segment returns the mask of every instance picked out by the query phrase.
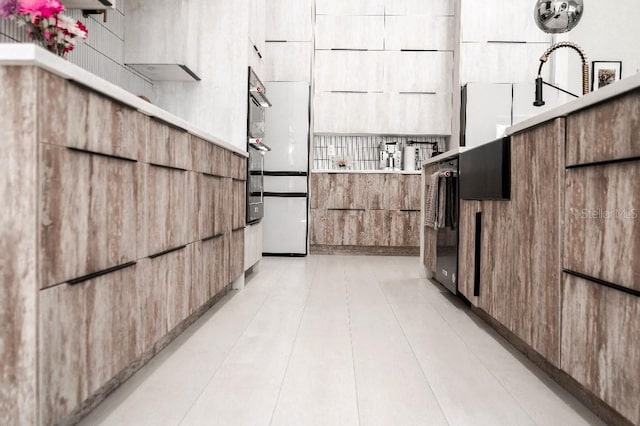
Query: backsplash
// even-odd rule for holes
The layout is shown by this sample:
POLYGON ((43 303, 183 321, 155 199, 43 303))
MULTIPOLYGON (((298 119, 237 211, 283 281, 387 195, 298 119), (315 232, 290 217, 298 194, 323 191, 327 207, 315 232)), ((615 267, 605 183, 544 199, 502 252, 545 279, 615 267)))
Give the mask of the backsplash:
MULTIPOLYGON (((313 170, 326 170, 339 168, 335 165, 335 159, 345 159, 350 163, 348 168, 355 170, 379 170, 379 146, 381 142, 397 142, 399 150, 409 141, 426 142, 438 142, 440 150, 444 149, 447 137, 441 136, 352 136, 316 135, 311 152, 313 170), (330 146, 333 146, 334 154, 332 159, 330 155, 330 146)), ((430 157, 433 151, 432 145, 424 144, 416 144, 420 149, 419 163, 430 157)))
MULTIPOLYGON (((89 37, 84 43, 80 43, 67 57, 69 61, 94 74, 136 95, 143 95, 152 100, 153 92, 153 83, 124 65, 124 4, 125 0, 118 0, 116 9, 108 9, 107 14, 107 22, 103 22, 102 15, 95 15, 84 18, 80 9, 69 9, 64 13, 75 19, 82 21, 87 27, 89 31, 89 37)), ((0 43, 28 42, 25 31, 15 22, 0 18, 0 43)))

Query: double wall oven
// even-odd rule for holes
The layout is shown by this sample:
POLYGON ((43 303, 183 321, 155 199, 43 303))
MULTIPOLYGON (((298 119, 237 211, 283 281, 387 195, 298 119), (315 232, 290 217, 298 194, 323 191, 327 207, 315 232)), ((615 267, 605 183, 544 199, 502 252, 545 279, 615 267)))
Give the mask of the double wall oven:
POLYGON ((264 85, 256 75, 253 70, 249 67, 249 73, 248 120, 248 143, 247 150, 249 155, 247 171, 247 197, 246 222, 249 224, 257 223, 261 221, 264 215, 264 154, 271 149, 263 142, 265 127, 265 109, 270 107, 271 104, 266 96, 266 90, 264 85))

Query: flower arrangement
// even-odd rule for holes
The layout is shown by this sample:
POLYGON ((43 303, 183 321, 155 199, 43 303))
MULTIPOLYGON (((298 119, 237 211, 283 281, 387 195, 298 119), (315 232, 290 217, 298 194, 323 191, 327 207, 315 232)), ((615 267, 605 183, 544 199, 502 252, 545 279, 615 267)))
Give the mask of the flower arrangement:
POLYGON ((63 3, 58 0, 0 0, 0 17, 17 20, 20 24, 25 25, 28 37, 59 56, 63 56, 74 49, 77 43, 87 38, 88 30, 81 22, 61 13, 65 11, 63 3))

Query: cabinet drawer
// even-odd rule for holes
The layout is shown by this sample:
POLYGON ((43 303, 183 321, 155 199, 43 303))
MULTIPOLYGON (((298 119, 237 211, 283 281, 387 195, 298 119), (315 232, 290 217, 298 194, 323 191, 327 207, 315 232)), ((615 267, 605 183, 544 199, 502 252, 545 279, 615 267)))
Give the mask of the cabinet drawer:
POLYGON ((246 189, 246 183, 243 181, 232 180, 232 206, 233 210, 232 217, 232 229, 235 230, 240 228, 244 228, 245 224, 246 214, 246 199, 245 195, 246 189))
POLYGON ((397 247, 420 247, 420 211, 390 211, 390 246, 397 247))
POLYGON ((132 159, 142 160, 142 155, 148 135, 149 118, 133 109, 97 93, 89 91, 52 74, 41 71, 39 104, 47 114, 39 114, 39 141, 57 145, 71 147, 132 159))
POLYGON ((201 255, 199 261, 199 269, 201 276, 200 281, 205 288, 201 291, 207 290, 207 301, 221 292, 229 282, 229 260, 230 238, 228 233, 226 236, 223 235, 198 243, 201 255))
POLYGON ((640 291, 640 228, 638 224, 640 212, 640 161, 635 161, 592 167, 569 169, 566 173, 564 265, 566 269, 640 291))
POLYGON ((311 243, 319 245, 350 246, 389 246, 389 234, 390 220, 388 211, 380 210, 312 210, 311 214, 312 222, 311 243))
POLYGON ((232 232, 231 237, 230 247, 229 270, 230 271, 229 282, 233 282, 237 278, 241 276, 244 272, 244 229, 239 229, 232 232))
POLYGON ((136 259, 136 238, 138 203, 137 177, 140 172, 140 163, 133 162, 80 152, 57 146, 42 144, 41 149, 41 207, 40 240, 41 288, 112 267, 136 259))
POLYGON ((319 92, 343 91, 364 92, 382 92, 384 84, 384 54, 379 51, 354 51, 332 50, 321 50, 315 52, 316 61, 314 66, 315 90, 319 92))
POLYGON ((451 16, 412 15, 398 16, 393 16, 387 15, 385 18, 385 48, 387 51, 414 50, 429 50, 450 51, 454 51, 455 35, 455 18, 451 16), (424 28, 429 28, 429 31, 424 31, 424 28))
POLYGON ((392 210, 420 210, 421 206, 421 195, 420 191, 421 179, 421 175, 390 175, 388 179, 388 186, 386 189, 389 199, 388 204, 388 208, 392 210))
POLYGON ((572 114, 567 119, 566 162, 567 166, 590 163, 640 157, 640 90, 635 91, 629 94, 572 114))
POLYGON ((146 146, 146 162, 166 166, 184 169, 191 169, 190 137, 187 132, 176 129, 151 118, 149 126, 149 136, 146 146))
POLYGON ((638 395, 640 395, 640 350, 640 298, 629 294, 564 274, 562 316, 561 368, 589 390, 598 396, 628 419, 633 424, 640 424, 640 412, 638 408, 638 395))
POLYGON ((195 209, 188 207, 188 203, 196 196, 190 192, 195 192, 195 182, 194 173, 186 172, 148 165, 141 165, 144 174, 140 180, 140 188, 139 193, 142 200, 143 208, 139 220, 138 259, 192 242, 195 237, 189 239, 189 234, 196 229, 197 218, 195 209))
POLYGON ((217 176, 228 177, 231 170, 231 152, 210 142, 204 140, 195 136, 191 135, 190 146, 192 157, 191 163, 192 165, 192 170, 217 176))
POLYGON ((236 154, 232 152, 231 159, 231 172, 230 174, 233 179, 245 181, 247 177, 247 158, 236 154))
POLYGON ((198 234, 198 239, 202 239, 223 234, 227 231, 229 220, 230 212, 228 207, 227 188, 228 179, 208 175, 198 174, 198 197, 197 206, 199 219, 198 234))
POLYGON ((317 15, 315 30, 316 34, 315 49, 353 49, 384 50, 385 20, 384 16, 349 16, 317 15))
POLYGON ((143 287, 137 285, 138 264, 74 286, 66 284, 39 291, 39 358, 40 420, 42 424, 57 424, 84 400, 140 356, 143 350, 145 337, 151 335, 161 335, 164 331, 163 312, 156 312, 152 305, 161 310, 165 302, 162 296, 163 287, 143 287))

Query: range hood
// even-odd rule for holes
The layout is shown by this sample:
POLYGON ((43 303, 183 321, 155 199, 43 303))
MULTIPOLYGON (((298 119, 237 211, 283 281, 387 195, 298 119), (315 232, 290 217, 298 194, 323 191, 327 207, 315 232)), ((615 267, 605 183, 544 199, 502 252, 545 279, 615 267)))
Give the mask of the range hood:
POLYGON ((64 4, 67 9, 73 9, 96 10, 101 10, 109 8, 115 8, 116 0, 64 0, 64 4))
POLYGON ((201 81, 200 77, 193 72, 187 65, 177 64, 160 64, 155 63, 151 64, 125 64, 129 67, 153 81, 181 81, 186 82, 201 81))

